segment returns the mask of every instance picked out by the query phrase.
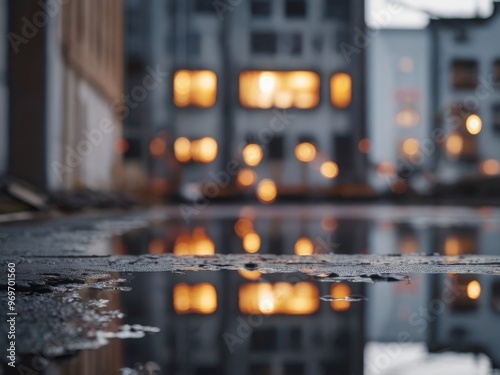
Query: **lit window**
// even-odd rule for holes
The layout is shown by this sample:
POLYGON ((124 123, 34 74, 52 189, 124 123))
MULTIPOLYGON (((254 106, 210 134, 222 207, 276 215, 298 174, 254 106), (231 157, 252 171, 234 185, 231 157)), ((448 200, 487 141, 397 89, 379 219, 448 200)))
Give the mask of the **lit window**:
POLYGON ((200 70, 196 71, 186 70, 180 70, 175 73, 174 80, 174 102, 176 106, 181 107, 194 106, 204 108, 212 107, 216 103, 217 81, 216 75, 213 71, 207 70, 200 70))
POLYGON ((296 284, 292 284, 283 282, 279 282, 275 284, 265 283, 259 283, 245 284, 240 287, 239 294, 239 307, 241 312, 247 314, 266 314, 270 315, 277 314, 306 315, 315 313, 319 307, 319 293, 317 288, 313 283, 301 282, 296 284))
POLYGON ((208 163, 212 162, 216 159, 218 151, 218 147, 217 143, 214 138, 208 137, 203 137, 203 138, 192 141, 190 145, 191 157, 193 161, 201 163, 208 163))
POLYGON ((342 300, 351 295, 351 291, 350 287, 346 284, 342 283, 332 284, 330 292, 332 297, 335 299, 330 302, 331 308, 335 311, 341 312, 346 311, 350 308, 350 301, 342 300))
POLYGON ((414 66, 413 64, 413 60, 411 57, 406 56, 402 58, 401 58, 399 62, 399 67, 401 71, 405 73, 409 73, 413 71, 414 66))
POLYGON ((476 253, 477 240, 473 232, 472 232, 467 228, 460 228, 461 233, 457 233, 449 236, 445 239, 444 246, 444 254, 448 256, 453 256, 467 254, 472 254, 476 253))
POLYGON ((182 234, 177 237, 174 244, 174 255, 213 255, 215 252, 215 245, 213 241, 203 228, 194 228, 192 235, 188 234, 182 234))
POLYGON ((189 285, 185 283, 180 283, 174 287, 173 296, 174 308, 177 314, 186 314, 190 313, 203 314, 210 314, 216 311, 217 307, 217 295, 215 287, 208 283, 202 283, 193 285, 189 285))
POLYGON ((320 79, 317 73, 309 71, 291 71, 287 72, 269 71, 245 71, 240 74, 240 101, 243 106, 249 108, 270 108, 274 107, 281 108, 312 108, 318 105, 319 101, 319 97, 320 79))
POLYGON ((352 80, 350 75, 346 73, 336 73, 331 77, 330 84, 331 101, 334 107, 342 109, 347 107, 351 104, 352 96, 352 80))
POLYGON ((406 157, 413 157, 419 153, 419 148, 420 148, 418 140, 417 140, 413 138, 410 138, 403 141, 401 146, 401 150, 402 154, 406 157))
POLYGON ((174 143, 174 153, 176 158, 179 162, 186 163, 190 161, 191 159, 191 144, 190 140, 185 137, 178 137, 174 143))
POLYGON ((472 89, 476 88, 478 81, 478 65, 477 61, 473 60, 455 60, 452 64, 452 84, 453 88, 458 89, 472 89))
POLYGON ((483 161, 480 165, 480 169, 483 174, 491 176, 498 175, 500 172, 500 162, 494 159, 488 159, 483 161))
POLYGON ((462 153, 464 141, 462 136, 459 133, 455 132, 450 134, 446 142, 446 148, 450 156, 455 157, 459 156, 462 153))
POLYGON ((456 296, 451 306, 454 311, 461 312, 470 311, 476 309, 478 305, 478 301, 481 295, 481 286, 478 280, 474 279, 473 276, 465 275, 453 275, 453 282, 454 292, 456 296))
POLYGON ((419 113, 416 109, 411 106, 407 105, 406 105, 397 113, 396 118, 396 123, 400 126, 405 127, 409 127, 417 125, 420 121, 420 117, 419 113))

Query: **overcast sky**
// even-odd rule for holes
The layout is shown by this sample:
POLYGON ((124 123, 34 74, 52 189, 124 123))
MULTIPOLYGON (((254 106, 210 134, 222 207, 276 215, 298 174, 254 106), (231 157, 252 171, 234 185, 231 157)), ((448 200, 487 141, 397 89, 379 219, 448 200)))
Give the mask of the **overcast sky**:
POLYGON ((465 18, 474 17, 477 13, 481 17, 486 17, 490 15, 493 7, 492 0, 367 0, 366 5, 366 21, 368 26, 374 28, 388 27, 391 28, 421 28, 426 26, 429 19, 426 14, 412 9, 417 8, 422 9, 441 17, 456 17, 465 18), (399 3, 404 4, 408 6, 396 6, 397 11, 394 11, 395 7, 390 4, 395 4, 399 3))

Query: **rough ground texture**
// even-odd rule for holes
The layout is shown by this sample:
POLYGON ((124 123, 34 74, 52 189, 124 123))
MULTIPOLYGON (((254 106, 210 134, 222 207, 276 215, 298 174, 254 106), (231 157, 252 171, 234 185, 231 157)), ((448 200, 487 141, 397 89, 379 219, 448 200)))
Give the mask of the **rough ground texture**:
MULTIPOLYGON (((213 271, 247 269, 271 273, 304 272, 323 281, 346 279, 354 281, 397 281, 402 279, 401 275, 417 273, 469 273, 500 274, 500 256, 462 256, 456 257, 415 255, 407 256, 341 255, 332 254, 311 256, 239 255, 218 255, 207 257, 177 257, 173 255, 113 255, 109 243, 112 238, 128 231, 148 226, 153 222, 166 220, 175 213, 175 208, 123 215, 93 216, 52 220, 38 223, 11 224, 0 226, 0 260, 4 276, 8 263, 16 263, 16 310, 22 318, 17 326, 17 354, 46 352, 46 356, 63 356, 79 349, 104 345, 108 337, 139 337, 152 329, 147 327, 121 328, 114 323, 121 314, 98 295, 89 291, 110 291, 127 289, 127 282, 120 275, 127 272, 179 272, 209 270, 213 271)), ((2 277, 0 283, 0 303, 6 307, 7 279, 2 277)), ((444 217, 436 216, 431 219, 438 222, 454 220, 456 213, 449 213, 444 217)), ((395 220, 413 220, 414 215, 410 212, 395 220)), ((0 342, 2 349, 6 343, 6 333, 2 332, 0 342)), ((2 318, 1 329, 6 332, 7 326, 2 318)))

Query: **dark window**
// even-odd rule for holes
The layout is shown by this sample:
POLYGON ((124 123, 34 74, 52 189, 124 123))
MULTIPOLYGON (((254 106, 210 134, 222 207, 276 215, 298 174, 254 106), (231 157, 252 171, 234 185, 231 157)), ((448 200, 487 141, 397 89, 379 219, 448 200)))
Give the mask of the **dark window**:
POLYGON ((273 366, 265 364, 251 364, 249 370, 249 375, 271 375, 275 373, 273 366))
POLYGON ((500 59, 497 59, 493 64, 493 82, 498 83, 500 83, 500 59))
POLYGON ((294 18, 302 18, 306 16, 306 4, 305 0, 286 0, 285 7, 285 13, 287 17, 294 18))
POLYGON ((305 369, 303 364, 299 363, 285 363, 284 368, 284 373, 288 375, 300 375, 305 374, 305 369))
POLYGON ((215 13, 214 0, 194 0, 194 8, 195 12, 200 13, 215 13))
POLYGON ((279 49, 280 53, 288 54, 293 55, 298 55, 302 53, 302 35, 298 33, 292 33, 290 34, 280 34, 279 39, 279 49))
POLYGON ((289 338, 288 342, 289 344, 289 348, 293 350, 300 350, 302 347, 302 332, 300 328, 296 327, 289 330, 289 338))
POLYGON ((333 39, 333 50, 337 51, 341 51, 341 46, 345 43, 349 43, 350 34, 348 29, 345 27, 342 27, 338 28, 333 39))
POLYGON ((260 17, 264 17, 272 15, 271 14, 271 1, 269 0, 252 0, 251 3, 251 12, 252 16, 260 17))
POLYGON ((199 367, 201 368, 197 368, 195 374, 198 375, 217 375, 222 373, 221 369, 216 367, 199 367))
POLYGON ((493 311, 499 314, 500 314, 500 282, 498 281, 493 284, 492 289, 491 308, 492 306, 493 311))
POLYGON ((478 62, 474 60, 455 60, 452 64, 452 86, 457 89, 473 89, 477 87, 478 79, 478 62))
POLYGON ((350 172, 354 170, 354 158, 353 151, 351 151, 355 149, 354 139, 349 135, 335 135, 334 138, 334 154, 335 156, 333 160, 336 162, 339 168, 339 174, 338 179, 343 180, 348 177, 350 172))
POLYGON ((139 140, 135 139, 126 139, 128 146, 127 150, 124 155, 126 159, 139 159, 141 156, 141 145, 139 140))
POLYGON ((277 331, 273 327, 268 329, 263 329, 255 330, 251 336, 251 351, 269 351, 276 350, 277 346, 277 331))
POLYGON ((195 32, 190 32, 187 37, 187 53, 189 57, 197 57, 200 55, 201 49, 201 36, 199 33, 195 32))
POLYGON ((274 136, 271 141, 270 141, 268 146, 269 150, 268 154, 270 160, 281 160, 283 159, 284 151, 284 138, 281 136, 274 136))
POLYGON ((277 37, 276 33, 270 32, 253 32, 251 35, 251 52, 258 54, 275 54, 277 51, 277 37))
POLYGON ((325 17, 329 19, 335 19, 343 21, 348 21, 349 19, 350 7, 349 9, 350 0, 324 0, 325 13, 325 17))
POLYGON ((258 143, 258 136, 254 133, 248 133, 246 136, 246 140, 247 144, 254 143, 258 143))
POLYGON ((460 28, 456 30, 455 29, 455 34, 454 36, 455 42, 460 43, 464 43, 468 41, 468 37, 467 32, 465 28, 460 28))
POLYGON ((492 109, 493 121, 493 127, 494 131, 499 132, 500 132, 500 103, 495 105, 494 105, 492 109))

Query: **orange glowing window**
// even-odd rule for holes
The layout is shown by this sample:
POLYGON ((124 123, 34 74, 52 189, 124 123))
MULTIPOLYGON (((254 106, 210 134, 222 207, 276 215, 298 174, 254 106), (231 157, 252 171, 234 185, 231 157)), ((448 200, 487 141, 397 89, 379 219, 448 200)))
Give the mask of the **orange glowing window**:
POLYGON ((319 293, 317 288, 313 283, 303 282, 292 284, 283 282, 279 282, 275 284, 267 283, 255 283, 245 284, 240 287, 239 294, 239 307, 241 312, 247 314, 266 314, 271 315, 276 314, 307 315, 315 313, 319 307, 319 293))
POLYGON ((217 83, 217 78, 215 72, 208 70, 178 70, 174 76, 174 102, 176 106, 181 107, 194 106, 204 108, 212 107, 216 103, 217 83))
POLYGON ((332 75, 330 82, 330 87, 331 101, 334 107, 341 109, 348 107, 351 103, 352 97, 352 80, 350 75, 346 73, 340 72, 332 75))
POLYGON ((179 235, 175 241, 174 246, 174 251, 173 251, 175 255, 213 255, 215 252, 215 245, 212 239, 208 235, 203 228, 195 228, 192 235, 187 234, 183 234, 179 235))
POLYGON ((190 313, 203 314, 210 314, 216 311, 217 307, 217 295, 215 287, 209 283, 202 283, 193 285, 189 285, 185 283, 181 283, 174 286, 173 299, 174 308, 177 314, 186 314, 190 313))
POLYGON ((347 284, 339 283, 332 285, 331 290, 331 296, 336 299, 330 302, 331 308, 335 311, 340 311, 338 312, 347 311, 350 307, 350 301, 341 299, 351 296, 351 289, 347 284))
POLYGON ((317 73, 310 71, 244 71, 240 74, 239 83, 240 84, 239 95, 240 101, 243 106, 249 108, 289 108, 294 107, 303 109, 312 108, 318 105, 319 101, 320 78, 317 73))

